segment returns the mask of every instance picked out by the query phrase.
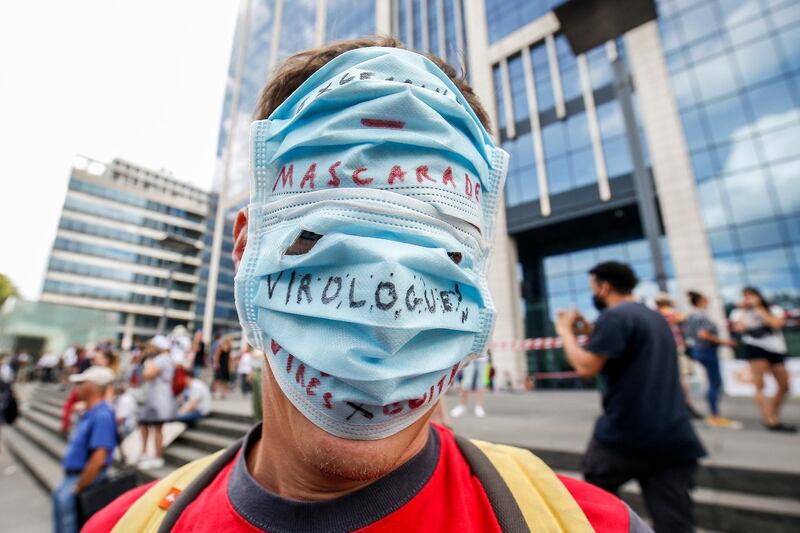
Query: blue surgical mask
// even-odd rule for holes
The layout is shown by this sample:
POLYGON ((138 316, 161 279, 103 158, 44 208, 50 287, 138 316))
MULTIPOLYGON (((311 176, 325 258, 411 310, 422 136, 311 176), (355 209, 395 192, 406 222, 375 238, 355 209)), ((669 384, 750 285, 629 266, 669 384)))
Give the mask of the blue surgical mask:
POLYGON ((507 154, 495 146, 460 92, 439 68, 419 54, 397 49, 375 47, 350 51, 332 60, 301 85, 267 120, 254 122, 251 129, 251 202, 249 208, 248 244, 236 279, 236 304, 248 341, 263 351, 282 392, 311 422, 331 434, 349 439, 379 439, 392 435, 416 421, 438 401, 464 363, 484 352, 495 320, 486 273, 496 211, 506 171, 507 154))

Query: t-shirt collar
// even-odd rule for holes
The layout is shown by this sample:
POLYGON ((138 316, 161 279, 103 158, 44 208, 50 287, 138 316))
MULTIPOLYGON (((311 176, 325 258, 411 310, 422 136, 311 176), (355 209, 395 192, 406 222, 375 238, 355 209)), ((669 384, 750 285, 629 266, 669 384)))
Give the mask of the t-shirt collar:
POLYGON ((379 520, 400 508, 413 498, 431 478, 439 459, 440 444, 437 432, 431 427, 429 438, 424 448, 408 461, 392 472, 364 488, 336 499, 317 502, 302 502, 287 499, 266 490, 256 482, 247 469, 246 458, 247 450, 258 442, 263 427, 259 424, 249 431, 235 462, 228 484, 228 496, 235 510, 252 525, 272 533, 295 532, 342 532, 360 529, 379 520))

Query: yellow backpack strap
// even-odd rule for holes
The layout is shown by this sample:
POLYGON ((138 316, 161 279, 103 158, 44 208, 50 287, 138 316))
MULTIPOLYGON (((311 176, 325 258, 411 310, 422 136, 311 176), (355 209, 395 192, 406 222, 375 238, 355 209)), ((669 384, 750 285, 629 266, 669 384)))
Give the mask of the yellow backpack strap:
POLYGON ((179 468, 166 476, 151 487, 131 505, 112 530, 112 533, 127 533, 133 531, 144 533, 154 533, 171 530, 181 513, 233 458, 241 447, 241 440, 227 448, 193 461, 179 468), (171 497, 175 499, 167 506, 162 506, 162 502, 168 501, 171 497))
POLYGON ((501 528, 505 532, 593 532, 594 530, 580 507, 564 485, 547 465, 528 450, 455 436, 458 446, 474 473, 483 485, 501 528))

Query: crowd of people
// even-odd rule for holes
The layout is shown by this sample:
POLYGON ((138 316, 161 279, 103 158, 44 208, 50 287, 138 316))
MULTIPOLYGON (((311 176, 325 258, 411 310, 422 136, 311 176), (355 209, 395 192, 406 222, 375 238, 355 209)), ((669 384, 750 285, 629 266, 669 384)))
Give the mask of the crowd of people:
MULTIPOLYGON (((36 380, 46 383, 58 383, 70 389, 62 408, 61 431, 69 439, 64 461, 65 478, 53 492, 54 530, 60 532, 77 531, 78 523, 75 494, 104 481, 116 447, 129 435, 139 430, 142 454, 124 459, 143 470, 163 468, 163 424, 174 421, 193 424, 210 413, 212 400, 211 384, 218 397, 223 398, 235 387, 240 395, 249 395, 254 355, 247 347, 234 355, 232 338, 216 336, 208 357, 201 331, 196 331, 193 340, 184 327, 178 326, 168 335, 158 335, 127 350, 122 350, 110 340, 90 346, 72 345, 61 354, 46 352, 35 358, 24 351, 0 358, 0 380, 4 399, 12 397, 12 384, 36 380)), ((3 399, 4 410, 8 402, 3 399)))

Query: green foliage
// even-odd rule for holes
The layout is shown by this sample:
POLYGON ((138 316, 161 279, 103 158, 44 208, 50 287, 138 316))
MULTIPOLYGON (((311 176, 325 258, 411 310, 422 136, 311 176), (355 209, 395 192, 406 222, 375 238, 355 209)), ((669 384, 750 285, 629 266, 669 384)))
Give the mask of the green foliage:
POLYGON ((16 296, 18 292, 16 288, 7 276, 0 274, 0 308, 7 298, 12 296, 16 296))

